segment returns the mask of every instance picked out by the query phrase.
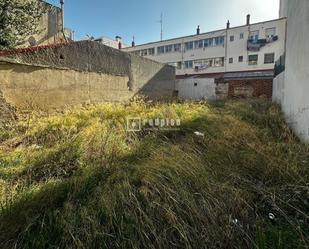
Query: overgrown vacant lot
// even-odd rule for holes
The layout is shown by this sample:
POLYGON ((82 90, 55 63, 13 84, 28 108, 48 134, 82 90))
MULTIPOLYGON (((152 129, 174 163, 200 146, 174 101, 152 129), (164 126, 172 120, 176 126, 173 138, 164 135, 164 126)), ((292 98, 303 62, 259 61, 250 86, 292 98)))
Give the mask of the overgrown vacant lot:
POLYGON ((170 103, 160 104, 137 102, 127 105, 107 104, 72 110, 61 114, 45 117, 34 115, 21 119, 17 125, 0 133, 0 249, 22 248, 179 248, 306 248, 308 244, 308 216, 309 212, 308 191, 309 147, 300 143, 287 127, 278 108, 263 100, 249 101, 229 101, 209 105, 205 103, 170 103), (157 118, 180 118, 182 123, 178 131, 160 130, 135 132, 126 132, 126 117, 157 118))

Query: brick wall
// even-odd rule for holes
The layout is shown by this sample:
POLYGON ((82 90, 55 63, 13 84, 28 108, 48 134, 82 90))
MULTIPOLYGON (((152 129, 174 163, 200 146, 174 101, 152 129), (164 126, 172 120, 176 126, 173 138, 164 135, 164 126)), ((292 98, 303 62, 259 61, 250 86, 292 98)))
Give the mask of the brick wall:
POLYGON ((270 99, 272 98, 272 79, 253 79, 249 80, 230 80, 225 83, 229 84, 228 92, 228 96, 231 97, 258 97, 265 96, 270 99))

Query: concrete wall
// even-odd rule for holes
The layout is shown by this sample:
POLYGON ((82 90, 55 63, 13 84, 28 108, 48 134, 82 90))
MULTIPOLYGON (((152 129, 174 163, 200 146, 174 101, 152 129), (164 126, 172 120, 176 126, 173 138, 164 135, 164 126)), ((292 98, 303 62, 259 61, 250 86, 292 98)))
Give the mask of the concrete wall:
MULTIPOLYGON (((281 0, 280 14, 288 16, 287 25, 286 59, 285 63, 286 67, 284 78, 284 81, 282 107, 291 126, 299 137, 304 141, 309 142, 309 75, 308 67, 309 69, 309 50, 308 46, 309 36, 309 0, 281 0)), ((274 96, 278 95, 278 91, 274 91, 274 96)))
POLYGON ((178 92, 178 96, 180 99, 191 100, 209 100, 216 99, 216 90, 215 79, 207 78, 189 78, 187 79, 180 79, 176 81, 176 89, 178 92))
POLYGON ((8 63, 0 65, 0 88, 7 102, 20 109, 48 110, 55 109, 61 109, 70 106, 89 103, 97 103, 105 101, 118 101, 116 102, 126 101, 134 96, 135 92, 129 91, 127 86, 129 79, 127 76, 118 76, 89 72, 84 72, 72 70, 59 69, 8 63))
POLYGON ((278 76, 274 78, 273 83, 273 94, 272 98, 273 102, 280 104, 283 104, 284 102, 284 94, 285 88, 284 84, 285 76, 285 72, 280 73, 278 76))
POLYGON ((135 95, 144 95, 150 98, 172 97, 175 89, 175 69, 169 66, 122 52, 94 42, 85 41, 32 51, 20 53, 12 53, 9 57, 0 59, 0 91, 2 91, 5 99, 14 106, 23 109, 41 109, 46 110, 61 109, 67 106, 70 106, 87 103, 95 103, 107 101, 126 102, 135 95))

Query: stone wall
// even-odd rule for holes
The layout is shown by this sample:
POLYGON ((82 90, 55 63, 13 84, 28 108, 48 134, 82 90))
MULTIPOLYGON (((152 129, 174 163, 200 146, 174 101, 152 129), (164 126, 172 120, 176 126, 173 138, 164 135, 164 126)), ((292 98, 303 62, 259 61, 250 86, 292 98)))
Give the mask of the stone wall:
POLYGON ((114 49, 105 46, 95 42, 86 41, 54 46, 50 48, 36 48, 29 51, 18 52, 14 51, 6 55, 6 58, 0 58, 0 89, 8 102, 21 109, 35 109, 46 110, 61 109, 65 107, 88 103, 95 103, 108 101, 117 102, 124 102, 129 101, 134 95, 143 95, 150 98, 172 97, 175 87, 175 68, 114 49))

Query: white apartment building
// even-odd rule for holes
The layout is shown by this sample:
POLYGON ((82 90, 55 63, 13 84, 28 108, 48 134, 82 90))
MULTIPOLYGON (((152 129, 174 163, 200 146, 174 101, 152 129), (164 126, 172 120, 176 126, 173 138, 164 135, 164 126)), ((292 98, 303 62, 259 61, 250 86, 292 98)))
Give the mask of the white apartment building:
POLYGON ((162 63, 167 63, 176 67, 176 73, 178 78, 197 76, 199 77, 224 78, 229 73, 238 73, 238 77, 241 72, 243 78, 246 72, 248 77, 260 77, 262 74, 251 74, 254 72, 268 72, 264 76, 272 77, 275 62, 280 56, 284 54, 285 48, 286 24, 286 18, 277 19, 258 23, 250 24, 250 15, 248 15, 246 25, 235 27, 230 27, 229 21, 225 29, 218 30, 205 33, 200 33, 199 26, 196 35, 188 36, 124 48, 124 51, 131 52, 162 63))

